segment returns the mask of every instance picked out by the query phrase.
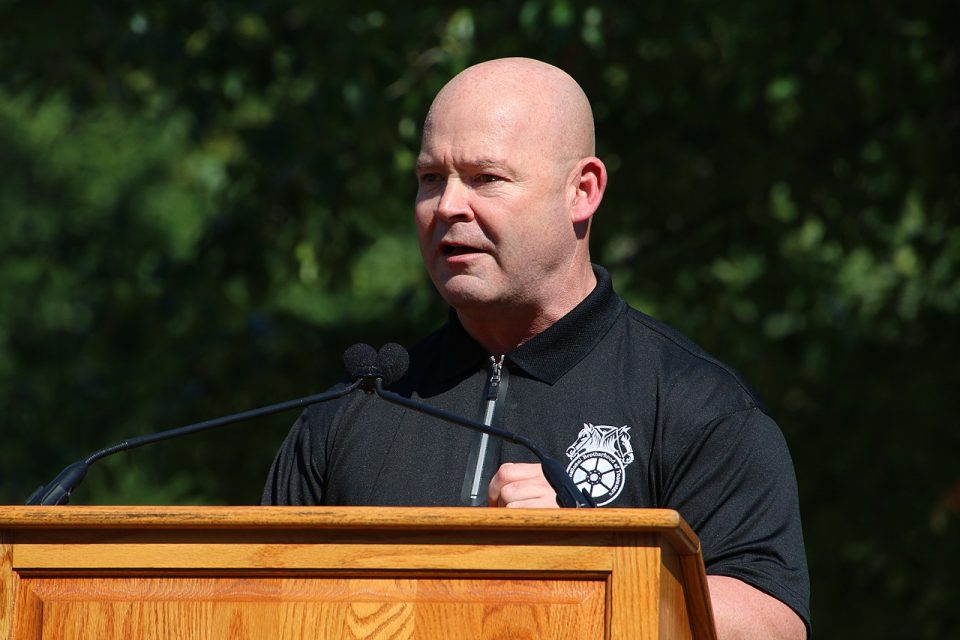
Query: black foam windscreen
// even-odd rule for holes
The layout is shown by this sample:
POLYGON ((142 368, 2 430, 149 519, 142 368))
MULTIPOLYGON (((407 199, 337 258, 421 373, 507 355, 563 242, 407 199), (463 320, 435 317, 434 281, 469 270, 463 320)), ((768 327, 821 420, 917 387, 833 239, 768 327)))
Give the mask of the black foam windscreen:
POLYGON ((408 352, 404 347, 396 343, 391 343, 384 344, 377 355, 377 364, 384 374, 384 385, 388 386, 402 377, 406 372, 409 366, 410 361, 408 352))
POLYGON ((378 356, 377 352, 372 346, 362 343, 358 343, 349 347, 343 354, 343 361, 347 372, 351 380, 369 372, 369 371, 377 366, 378 356))

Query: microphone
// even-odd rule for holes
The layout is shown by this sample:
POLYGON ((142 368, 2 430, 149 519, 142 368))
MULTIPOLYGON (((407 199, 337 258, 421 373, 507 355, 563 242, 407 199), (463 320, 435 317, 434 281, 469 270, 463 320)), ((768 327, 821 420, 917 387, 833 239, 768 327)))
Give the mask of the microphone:
POLYGON ((50 482, 39 487, 26 501, 26 505, 63 505, 68 503, 71 493, 83 480, 90 466, 97 461, 113 454, 147 445, 246 420, 256 418, 335 399, 347 395, 362 385, 364 378, 355 379, 360 373, 376 369, 377 352, 369 345, 355 345, 344 352, 344 364, 353 382, 344 388, 287 401, 148 435, 134 437, 97 451, 83 459, 67 466, 50 482), (358 350, 354 347, 367 347, 358 350))
MULTIPOLYGON (((547 455, 535 444, 524 436, 471 420, 384 389, 388 385, 402 377, 409 365, 409 355, 405 348, 395 343, 387 343, 376 355, 375 365, 368 364, 368 360, 364 360, 364 366, 353 370, 351 376, 361 382, 366 393, 374 392, 381 398, 395 404, 517 444, 527 449, 537 457, 541 464, 545 478, 556 493, 558 506, 567 508, 597 507, 596 503, 587 491, 579 489, 559 462, 547 455)), ((364 347, 364 357, 368 359, 373 349, 367 345, 353 345, 357 347, 364 347)))

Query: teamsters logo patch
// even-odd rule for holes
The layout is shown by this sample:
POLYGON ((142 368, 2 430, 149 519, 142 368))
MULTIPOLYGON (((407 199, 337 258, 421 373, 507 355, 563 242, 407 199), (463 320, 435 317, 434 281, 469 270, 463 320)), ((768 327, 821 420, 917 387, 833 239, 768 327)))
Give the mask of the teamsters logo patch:
POLYGON ((625 481, 625 469, 634 459, 628 426, 617 427, 585 423, 576 440, 567 450, 565 454, 572 460, 566 470, 580 490, 587 490, 600 507, 608 504, 617 498, 621 492, 625 481))

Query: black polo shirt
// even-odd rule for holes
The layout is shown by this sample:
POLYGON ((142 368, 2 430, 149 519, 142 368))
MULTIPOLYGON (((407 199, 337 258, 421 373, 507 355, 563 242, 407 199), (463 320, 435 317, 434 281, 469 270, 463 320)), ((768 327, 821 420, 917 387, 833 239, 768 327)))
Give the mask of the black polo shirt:
MULTIPOLYGON (((678 511, 701 538, 707 573, 738 578, 781 600, 809 622, 809 587, 793 466, 781 432, 739 375, 672 329, 629 307, 613 290, 608 272, 595 266, 598 283, 592 294, 560 321, 504 357, 498 384, 491 386, 492 358, 464 330, 452 312, 446 325, 411 349, 411 368, 392 390, 443 409, 524 435, 562 463, 579 487, 587 489, 602 507, 667 507, 678 511)), ((502 462, 537 462, 533 455, 516 445, 491 441, 482 444, 480 434, 387 403, 375 396, 356 392, 340 400, 307 408, 296 422, 274 461, 263 495, 264 504, 405 505, 461 505, 482 502, 490 478, 502 462), (471 500, 466 487, 481 484, 480 498, 471 500)))

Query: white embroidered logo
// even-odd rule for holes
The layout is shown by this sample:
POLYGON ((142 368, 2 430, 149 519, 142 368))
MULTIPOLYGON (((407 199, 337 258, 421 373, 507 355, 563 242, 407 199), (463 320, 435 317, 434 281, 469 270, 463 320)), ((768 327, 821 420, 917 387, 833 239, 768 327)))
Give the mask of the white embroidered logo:
POLYGON ((599 507, 608 504, 617 498, 624 486, 625 474, 625 467, 634 461, 628 426, 617 427, 585 423, 576 440, 567 450, 566 455, 572 459, 566 470, 580 490, 587 491, 596 501, 599 507))

